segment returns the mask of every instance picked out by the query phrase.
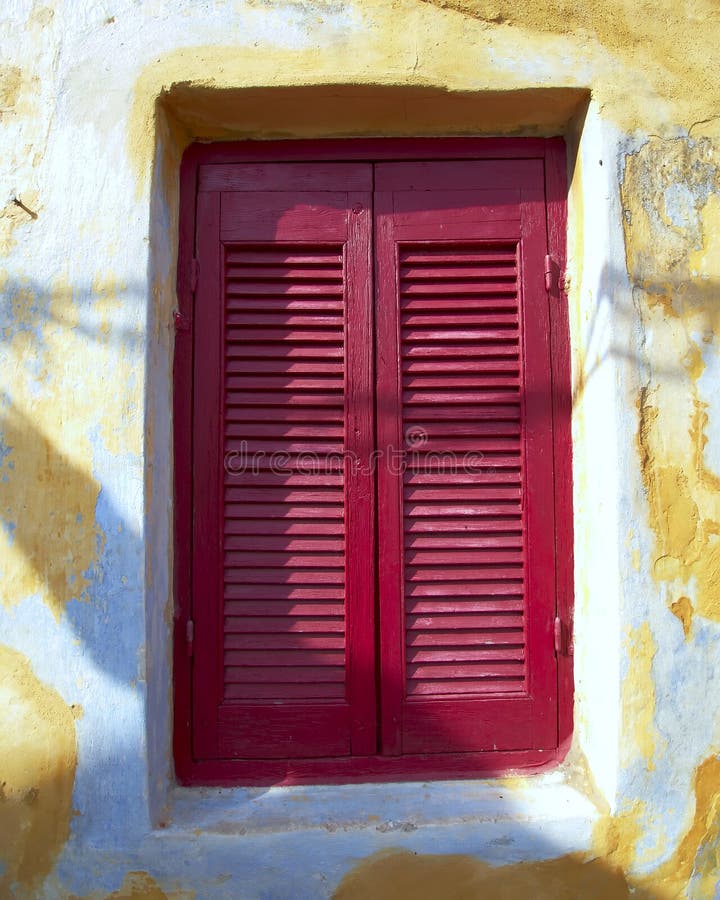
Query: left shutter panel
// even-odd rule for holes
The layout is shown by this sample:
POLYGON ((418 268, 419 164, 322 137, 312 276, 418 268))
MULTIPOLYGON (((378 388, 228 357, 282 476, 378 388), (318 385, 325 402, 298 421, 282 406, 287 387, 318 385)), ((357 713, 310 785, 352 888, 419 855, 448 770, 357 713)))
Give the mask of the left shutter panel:
POLYGON ((372 442, 369 342, 371 291, 369 280, 370 218, 369 174, 367 166, 268 164, 203 167, 198 202, 198 249, 200 266, 195 333, 194 520, 193 598, 195 627, 193 750, 197 759, 247 759, 249 775, 263 775, 263 761, 343 756, 374 751, 374 711, 367 703, 374 696, 372 646, 372 493, 368 466, 347 463, 370 456, 372 442))

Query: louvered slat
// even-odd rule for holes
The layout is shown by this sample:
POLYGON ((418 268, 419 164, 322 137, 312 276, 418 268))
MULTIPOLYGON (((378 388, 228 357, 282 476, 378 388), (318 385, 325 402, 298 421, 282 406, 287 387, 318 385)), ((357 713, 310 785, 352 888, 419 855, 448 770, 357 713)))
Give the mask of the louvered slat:
POLYGON ((341 456, 344 445, 344 378, 343 249, 274 245, 227 246, 225 260, 225 454, 235 462, 225 478, 224 499, 225 642, 224 679, 226 700, 267 701, 337 700, 344 696, 345 666, 345 580, 344 475, 337 462, 324 465, 327 455, 341 456), (312 455, 314 471, 301 464, 303 455, 312 455), (282 471, 272 462, 282 454, 282 471), (241 455, 252 456, 243 470, 241 455), (262 347, 262 360, 257 360, 257 347, 262 347))
POLYGON ((471 249, 444 245, 399 248, 399 288, 403 431, 411 463, 404 473, 405 613, 405 689, 408 699, 518 691, 525 686, 525 645, 523 615, 525 590, 523 538, 519 320, 516 246, 471 249), (433 450, 447 454, 447 471, 431 472, 433 450), (501 449, 505 455, 501 466, 483 458, 483 449, 501 449), (471 519, 472 538, 458 536, 458 517, 471 519), (437 360, 429 371, 417 369, 417 358, 437 360), (504 300, 500 309, 495 306, 501 293, 504 300), (467 465, 465 453, 474 453, 467 465))

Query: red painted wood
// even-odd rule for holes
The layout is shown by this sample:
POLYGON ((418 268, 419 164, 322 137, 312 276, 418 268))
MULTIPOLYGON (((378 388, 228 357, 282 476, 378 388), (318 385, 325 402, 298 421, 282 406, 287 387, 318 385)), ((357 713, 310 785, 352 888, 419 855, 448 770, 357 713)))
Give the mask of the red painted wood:
POLYGON ((561 304, 549 311, 540 259, 549 250, 561 261, 564 238, 564 146, 539 139, 428 141, 276 142, 191 147, 184 157, 180 265, 192 242, 196 183, 198 254, 225 247, 221 264, 201 265, 197 308, 215 278, 215 303, 224 298, 225 376, 203 372, 213 355, 213 314, 194 334, 195 471, 189 471, 189 349, 176 346, 176 672, 175 757, 180 779, 208 783, 379 779, 503 771, 512 765, 545 766, 557 758, 556 669, 560 680, 560 740, 566 744, 571 727, 572 666, 548 649, 545 607, 555 605, 555 578, 561 588, 557 610, 571 607, 571 504, 567 311, 561 304), (374 631, 374 502, 371 456, 384 448, 401 449, 408 429, 423 429, 423 452, 482 453, 482 464, 462 476, 444 469, 441 458, 409 465, 403 479, 381 464, 378 469, 379 576, 381 620, 374 631), (220 473, 204 426, 219 414, 226 451, 282 452, 280 471, 220 473), (226 573, 224 617, 206 609, 208 559, 226 573), (215 660, 197 644, 194 667, 182 652, 182 623, 193 614, 200 642, 215 633, 215 660), (375 161, 376 246, 386 242, 404 247, 401 266, 394 254, 370 253, 372 167, 351 160, 375 161), (194 477, 195 537, 188 534, 188 485, 194 477), (308 451, 331 454, 321 472, 306 468, 308 451), (223 520, 212 533, 212 497, 225 496, 223 520), (338 452, 349 446, 360 465, 338 469, 338 452), (375 692, 375 654, 379 650, 380 693, 375 692), (377 321, 371 319, 374 265, 377 321), (191 559, 195 562, 191 593, 178 584, 190 580, 191 559), (377 342, 377 378, 373 377, 373 332, 377 342), (190 753, 190 732, 205 731, 190 753), (552 488, 558 472, 564 475, 564 491, 552 488), (385 757, 377 757, 376 720, 385 757), (286 709, 278 731, 278 702, 286 709), (343 297, 342 267, 350 289, 343 297), (437 165, 442 157, 465 161, 437 165), (346 524, 347 556, 341 555, 346 524))
MULTIPOLYGON (((326 241, 337 244, 335 253, 347 236, 347 192, 292 192, 293 200, 289 201, 289 195, 283 192, 251 191, 222 193, 221 240, 226 241, 281 241, 295 242, 309 239, 316 245, 326 241)), ((338 295, 339 291, 337 287, 329 289, 324 285, 310 285, 302 282, 289 289, 288 293, 304 296, 320 294, 338 295)))
MULTIPOLYGON (((192 593, 197 598, 194 709, 204 727, 194 737, 194 757, 262 759, 375 752, 374 688, 364 662, 374 651, 372 558, 374 525, 372 474, 363 474, 373 445, 372 394, 371 285, 366 276, 370 257, 371 197, 365 193, 287 190, 304 167, 278 165, 237 172, 244 191, 201 191, 197 199, 201 282, 197 296, 205 304, 202 325, 196 332, 195 448, 196 469, 194 556, 197 574, 192 593), (341 469, 344 450, 366 465, 341 469), (301 454, 312 454, 313 471, 301 465, 301 454), (335 542, 316 538, 327 532, 337 535, 335 542), (256 351, 261 350, 262 374, 256 369, 256 351), (333 354, 329 370, 324 353, 329 346, 333 354)), ((322 175, 340 185, 349 167, 325 166, 322 175)), ((356 176, 371 177, 368 166, 352 166, 356 176)), ((305 184, 317 174, 310 168, 305 184)))
POLYGON ((505 193, 449 189, 502 182, 507 164, 482 163, 381 164, 376 167, 378 306, 389 319, 380 334, 378 356, 387 362, 385 390, 379 387, 380 416, 398 420, 406 451, 421 467, 424 456, 435 451, 451 454, 456 474, 479 468, 496 473, 489 451, 509 453, 517 479, 514 487, 487 487, 459 479, 450 486, 408 481, 408 472, 385 473, 379 494, 403 495, 379 519, 379 544, 394 543, 401 528, 404 533, 403 575, 398 576, 398 561, 380 553, 381 655, 389 673, 381 678, 382 702, 391 708, 389 741, 392 753, 469 752, 491 748, 505 750, 550 749, 556 744, 554 666, 551 633, 555 591, 552 552, 553 519, 552 416, 550 383, 549 318, 542 271, 546 241, 542 162, 528 161, 518 166, 518 180, 505 193), (444 519, 458 516, 503 521, 512 516, 521 540, 514 550, 498 545, 471 550, 447 544, 435 552, 406 546, 417 522, 429 518, 443 529, 444 519), (505 305, 507 320, 502 328, 490 324, 495 300, 491 291, 476 291, 490 265, 483 254, 491 253, 493 270, 504 260, 507 266, 500 280, 515 305, 505 305), (474 386, 485 376, 484 360, 510 359, 515 386, 492 401, 474 386), (424 390, 407 389, 406 363, 419 353, 438 361, 434 385, 424 390), (523 602, 500 615, 495 604, 483 613, 481 599, 488 581, 495 597, 499 585, 523 602), (448 658, 429 666, 416 657, 418 640, 433 640, 440 631, 448 658), (454 656, 455 648, 489 646, 498 651, 494 660, 463 665, 454 656), (484 400, 481 412, 465 420, 433 415, 434 409, 475 409, 484 400), (446 239, 457 227, 456 207, 463 202, 463 241, 455 246, 446 239), (405 309, 418 295, 429 299, 421 314, 405 309), (413 603, 418 593, 441 600, 418 610, 413 603), (454 304, 457 296, 470 301, 460 315, 454 304), (411 196, 403 189, 423 184, 423 189, 411 196), (422 403, 426 414, 418 418, 413 409, 422 403), (436 187, 434 201, 420 202, 436 187), (401 359, 402 390, 395 366, 401 359), (458 374, 455 363, 472 363, 458 374))
POLYGON ((376 636, 375 613, 375 481, 371 461, 375 443, 373 398, 374 394, 373 288, 372 281, 372 194, 351 192, 348 196, 349 216, 349 237, 346 247, 346 265, 348 286, 346 312, 346 359, 345 382, 347 401, 345 423, 345 447, 348 454, 345 466, 346 494, 346 602, 348 613, 347 639, 350 652, 347 665, 348 681, 348 697, 351 713, 351 750, 354 755, 369 755, 375 752, 377 744, 375 646, 376 636))
POLYGON ((327 702, 326 693, 342 693, 342 684, 339 691, 326 691, 324 685, 320 686, 324 702, 313 702, 306 689, 301 692, 299 702, 293 707, 290 703, 284 712, 282 733, 278 734, 278 716, 276 704, 256 702, 274 691, 273 687, 261 684, 254 685, 245 695, 238 691, 239 699, 255 698, 254 705, 242 717, 237 715, 235 705, 226 704, 220 711, 220 742, 218 755, 220 759, 241 756, 246 760, 267 760, 293 758, 299 759, 331 755, 342 757, 348 753, 349 712, 347 704, 339 700, 334 704, 327 702))
POLYGON ((257 761, 224 759, 195 762, 192 774, 181 779, 183 783, 225 786, 240 784, 255 785, 331 784, 370 781, 424 781, 432 779, 491 777, 501 774, 531 774, 554 766, 558 759, 557 751, 488 752, 453 754, 444 753, 426 754, 412 756, 330 757, 314 759, 268 760, 260 765, 257 761))
POLYGON ((192 483, 193 487, 192 583, 194 634, 193 683, 193 722, 192 749, 194 758, 212 758, 218 755, 218 711, 222 701, 223 661, 221 652, 223 632, 222 607, 218 601, 222 594, 222 557, 220 536, 222 532, 223 448, 221 439, 223 416, 223 354, 222 251, 219 235, 221 197, 218 192, 200 194, 197 206, 197 255, 200 262, 194 318, 193 451, 192 483), (216 360, 216 365, 207 365, 206 360, 216 360))
POLYGON ((317 141, 296 141, 292 140, 202 143, 192 145, 186 150, 185 159, 197 168, 202 164, 218 164, 281 161, 360 161, 440 159, 543 159, 547 141, 541 138, 440 138, 362 139, 332 139, 317 141))
MULTIPOLYGON (((548 250, 556 265, 558 279, 551 285, 550 305, 552 361, 553 431, 554 444, 556 533, 555 538, 555 557, 557 592, 557 613, 566 624, 569 634, 569 649, 572 650, 573 612, 573 513, 572 436, 571 425, 573 402, 570 353, 569 314, 564 282, 566 258, 567 208, 567 165, 565 144, 562 138, 548 140, 545 146, 545 180, 548 250)), ((560 753, 563 757, 569 749, 573 727, 573 658, 570 652, 558 656, 558 725, 560 753)))
POLYGON ((517 204, 520 198, 520 191, 516 189, 510 190, 502 202, 498 191, 479 191, 461 187, 460 178, 456 190, 433 191, 428 187, 422 190, 394 191, 396 228, 405 225, 415 226, 436 221, 438 212, 453 213, 446 218, 446 227, 459 228, 481 222, 499 224, 508 221, 518 221, 517 204))
POLYGON ((538 182, 523 189, 522 259, 523 346, 525 381, 523 396, 526 477, 525 490, 527 539, 526 550, 528 604, 526 610, 528 681, 528 690, 534 702, 532 722, 533 747, 557 746, 557 662, 554 652, 554 620, 552 613, 557 591, 556 581, 554 536, 555 532, 553 438, 552 358, 550 340, 550 302, 544 287, 544 251, 548 248, 544 199, 544 167, 540 167, 538 182))
POLYGON ((496 204, 508 207, 508 214, 514 219, 518 218, 517 205, 520 199, 520 192, 525 186, 534 182, 538 168, 538 160, 503 160, 495 158, 490 161, 465 159, 460 165, 449 164, 438 164, 437 159, 402 163, 378 163, 375 168, 375 190, 379 192, 393 192, 397 205, 395 209, 400 224, 404 223, 406 213, 420 211, 419 222, 423 221, 422 213, 426 210, 435 208, 438 200, 446 201, 449 197, 445 192, 482 192, 485 196, 478 205, 477 198, 467 204, 467 215, 475 215, 478 209, 492 211, 496 204), (421 197, 426 192, 434 192, 436 199, 421 197))
POLYGON ((312 190, 345 192, 350 191, 372 191, 372 171, 367 165, 335 162, 328 164, 314 163, 286 163, 269 169, 266 165, 237 163, 229 164, 202 165, 199 170, 198 191, 260 191, 291 192, 312 190))
MULTIPOLYGON (((173 754, 177 778, 186 778, 193 770, 192 743, 192 661, 187 643, 188 624, 192 612, 192 330, 175 332, 173 368, 174 401, 173 405, 174 549, 173 579, 174 587, 173 706, 173 754)), ((191 323, 194 315, 194 298, 191 279, 192 261, 195 255, 195 220, 197 177, 197 167, 189 153, 183 159, 180 172, 180 193, 178 263, 177 284, 178 312, 191 323)))
POLYGON ((399 756, 402 752, 402 694, 401 687, 405 665, 403 634, 402 586, 403 582, 402 482, 396 471, 396 463, 403 449, 402 423, 397 411, 397 399, 401 391, 401 369, 398 351, 400 328, 398 301, 398 274, 393 243, 393 213, 392 196, 387 193, 375 193, 375 265, 377 374, 376 405, 378 451, 382 454, 377 471, 378 509, 378 572, 380 704, 379 708, 381 751, 385 756, 399 756))

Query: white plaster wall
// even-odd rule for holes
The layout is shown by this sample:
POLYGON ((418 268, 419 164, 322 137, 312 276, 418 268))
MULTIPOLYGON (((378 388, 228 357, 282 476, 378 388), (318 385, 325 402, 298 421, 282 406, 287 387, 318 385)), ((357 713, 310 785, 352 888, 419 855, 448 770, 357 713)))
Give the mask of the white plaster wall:
POLYGON ((612 809, 616 807, 620 726, 620 638, 621 562, 619 549, 629 524, 619 505, 622 490, 627 487, 620 423, 623 413, 623 398, 619 395, 618 376, 633 350, 628 340, 630 295, 625 270, 618 180, 619 136, 616 130, 599 118, 597 107, 591 103, 581 130, 575 173, 582 202, 581 210, 571 201, 569 208, 570 249, 568 271, 569 278, 574 400, 573 431, 575 549, 575 643, 576 737, 589 763, 596 785, 612 809))
MULTIPOLYGON (((175 258, 173 206, 158 153, 155 170, 138 174, 128 144, 135 85, 141 72, 168 51, 191 45, 267 46, 297 51, 362 37, 371 27, 354 4, 254 4, 65 0, 45 14, 32 0, 9 0, 3 9, 0 54, 36 79, 27 90, 27 113, 3 116, 0 134, 1 204, 36 191, 38 217, 18 224, 4 260, 5 301, 22 285, 31 285, 39 305, 38 342, 50 318, 49 298, 57 282, 67 285, 73 332, 89 355, 83 377, 106 385, 107 407, 96 410, 98 420, 117 414, 111 398, 123 391, 141 398, 123 411, 124 448, 111 450, 91 427, 92 476, 102 485, 94 514, 103 537, 87 598, 70 602, 58 622, 38 595, 14 597, 2 617, 2 641, 26 654, 38 676, 85 713, 77 724, 79 758, 72 837, 43 896, 116 889, 126 870, 145 867, 172 884, 196 885, 203 897, 263 896, 285 877, 294 898, 326 896, 353 860, 382 847, 402 845, 423 852, 470 852, 495 862, 549 857, 589 847, 596 810, 558 774, 541 775, 528 786, 429 785, 419 792, 406 787, 358 787, 312 792, 315 818, 297 818, 287 792, 180 792, 172 790, 170 679, 172 524, 171 438, 172 304, 175 258), (111 276, 120 302, 107 317, 98 313, 92 287, 99 275, 111 276), (99 369, 93 349, 101 334, 108 337, 99 369), (386 829, 366 823, 370 813, 379 814, 386 829), (157 827, 169 815, 171 828, 157 827)), ((642 839, 649 867, 687 827, 692 772, 719 730, 716 719, 700 715, 719 678, 715 629, 702 622, 704 655, 685 642, 665 603, 650 603, 659 589, 633 566, 633 552, 650 544, 635 448, 634 392, 643 379, 643 340, 626 273, 619 191, 624 154, 643 141, 622 135, 591 103, 579 140, 581 211, 570 201, 570 230, 583 238, 571 247, 570 278, 574 373, 586 372, 574 413, 576 548, 576 748, 583 751, 600 792, 614 810, 622 810, 625 797, 648 793, 665 820, 665 832, 642 839), (652 778, 639 761, 624 768, 620 702, 626 628, 650 619, 659 645, 652 669, 658 682, 656 723, 665 745, 652 778), (673 702, 677 683, 683 684, 684 705, 673 702)), ((515 84, 555 84, 558 74, 548 58, 523 69, 510 55, 494 54, 498 67, 515 84)), ((710 344, 703 389, 712 403, 712 374, 717 368, 717 348, 710 344)), ((75 454, 72 422, 61 422, 69 459, 75 454)), ((175 141, 158 119, 157 148, 175 141)), ((30 368, 26 376, 40 393, 48 387, 30 368)), ((87 385, 81 378, 64 388, 82 393, 87 385)))

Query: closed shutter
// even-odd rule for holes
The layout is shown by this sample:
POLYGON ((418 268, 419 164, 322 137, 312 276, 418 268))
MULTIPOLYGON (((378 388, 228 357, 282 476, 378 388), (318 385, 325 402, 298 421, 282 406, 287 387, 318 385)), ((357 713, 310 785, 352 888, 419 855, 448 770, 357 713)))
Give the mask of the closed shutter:
POLYGON ((395 449, 399 465, 383 465, 379 472, 380 597, 384 752, 398 754, 537 749, 554 746, 557 739, 552 624, 554 607, 552 422, 548 304, 542 278, 545 247, 542 164, 533 162, 508 163, 379 164, 376 175, 379 343, 378 424, 381 446, 395 449))
MULTIPOLYGON (((544 280, 548 242, 544 149, 513 143, 514 157, 462 156, 463 142, 440 142, 446 161, 300 162, 315 146, 200 150, 192 184, 194 246, 183 251, 197 260, 192 316, 180 316, 176 357, 176 487, 178 495, 178 596, 182 627, 176 630, 176 734, 179 777, 202 783, 254 783, 461 775, 546 763, 558 748, 558 667, 553 638, 559 582, 569 584, 570 562, 556 557, 559 535, 569 535, 568 503, 557 499, 557 459, 570 469, 561 441, 568 429, 568 374, 550 348, 567 350, 544 280)), ((351 158, 368 160, 383 148, 370 143, 351 158)))
POLYGON ((372 446, 370 335, 371 286, 367 276, 370 242, 370 167, 340 164, 318 167, 290 164, 258 166, 208 166, 202 168, 198 206, 199 281, 195 354, 194 585, 196 643, 194 677, 194 752, 198 758, 287 759, 375 752, 375 706, 363 658, 373 654, 372 494, 366 462, 372 446))

